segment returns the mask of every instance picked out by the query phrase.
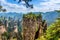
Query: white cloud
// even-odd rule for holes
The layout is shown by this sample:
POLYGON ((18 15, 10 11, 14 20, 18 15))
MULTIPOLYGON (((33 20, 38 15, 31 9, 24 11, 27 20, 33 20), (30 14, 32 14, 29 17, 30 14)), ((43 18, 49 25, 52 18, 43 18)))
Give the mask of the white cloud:
MULTIPOLYGON (((35 4, 33 9, 26 8, 25 6, 21 5, 14 4, 10 3, 5 0, 0 0, 1 3, 4 9, 5 7, 7 10, 7 12, 19 12, 17 13, 22 12, 41 12, 39 11, 45 12, 50 11, 59 10, 60 8, 60 3, 59 5, 60 1, 60 0, 51 0, 43 2, 40 2, 40 4, 38 4, 39 6, 36 5, 35 7, 35 4)), ((22 3, 24 3, 23 1, 22 3)))
POLYGON ((22 6, 24 5, 19 5, 6 2, 6 0, 2 0, 0 1, 3 7, 3 8, 7 9, 7 12, 21 12, 26 11, 26 7, 22 6))
POLYGON ((40 3, 41 6, 47 11, 49 11, 60 10, 60 0, 51 0, 44 2, 40 3), (47 9, 49 10, 46 10, 47 9))
MULTIPOLYGON (((6 2, 6 0, 0 0, 1 4, 2 4, 3 8, 7 9, 7 12, 19 12, 17 13, 22 12, 26 12, 24 13, 29 12, 39 12, 39 9, 38 8, 34 6, 34 8, 32 9, 24 7, 26 6, 14 4, 6 2)), ((22 3, 24 3, 23 1, 22 3)))
POLYGON ((50 0, 50 2, 55 3, 60 3, 60 0, 50 0))

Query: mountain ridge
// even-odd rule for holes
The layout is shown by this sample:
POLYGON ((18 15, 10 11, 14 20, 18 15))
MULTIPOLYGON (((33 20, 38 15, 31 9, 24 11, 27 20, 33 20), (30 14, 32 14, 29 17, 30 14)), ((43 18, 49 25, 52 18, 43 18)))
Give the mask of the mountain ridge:
MULTIPOLYGON (((42 15, 42 19, 47 21, 48 25, 49 25, 54 22, 57 17, 58 19, 58 13, 55 11, 52 11, 48 12, 44 12, 46 13, 41 12, 31 12, 35 14, 40 14, 41 13, 42 15)), ((10 12, 8 13, 0 13, 0 16, 10 17, 9 16, 11 17, 15 17, 19 19, 19 18, 22 19, 23 15, 24 14, 26 13, 18 13, 14 12, 10 12)))

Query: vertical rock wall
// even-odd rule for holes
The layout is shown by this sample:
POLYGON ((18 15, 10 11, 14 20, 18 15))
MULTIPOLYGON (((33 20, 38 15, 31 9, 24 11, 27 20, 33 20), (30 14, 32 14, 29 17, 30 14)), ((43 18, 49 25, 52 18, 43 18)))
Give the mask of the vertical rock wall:
POLYGON ((27 18, 26 17, 23 21, 23 40, 34 40, 36 28, 36 20, 27 18))

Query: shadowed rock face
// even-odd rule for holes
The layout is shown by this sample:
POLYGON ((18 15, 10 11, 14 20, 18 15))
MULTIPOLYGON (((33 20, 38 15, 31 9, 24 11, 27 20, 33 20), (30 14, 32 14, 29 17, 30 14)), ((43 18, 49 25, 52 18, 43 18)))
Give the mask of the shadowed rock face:
POLYGON ((35 35, 35 39, 39 38, 41 36, 46 33, 47 28, 47 24, 45 20, 43 21, 39 21, 38 24, 38 29, 35 35))
POLYGON ((35 39, 36 39, 42 35, 43 33, 42 21, 42 17, 40 16, 38 16, 36 22, 37 20, 38 28, 38 29, 35 35, 35 39))
POLYGON ((42 22, 43 32, 44 33, 46 33, 47 27, 47 22, 45 20, 42 22))

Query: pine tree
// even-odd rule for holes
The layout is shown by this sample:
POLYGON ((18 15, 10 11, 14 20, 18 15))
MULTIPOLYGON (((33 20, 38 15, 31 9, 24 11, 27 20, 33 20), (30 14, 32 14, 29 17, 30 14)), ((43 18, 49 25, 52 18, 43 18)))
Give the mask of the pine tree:
POLYGON ((2 9, 4 8, 1 6, 0 7, 0 12, 6 12, 6 9, 2 9))
MULTIPOLYGON (((32 1, 33 0, 19 0, 18 3, 21 3, 19 2, 24 1, 27 8, 29 8, 27 7, 33 8, 33 5, 28 3, 32 1)), ((15 1, 17 0, 13 0, 15 1)))

